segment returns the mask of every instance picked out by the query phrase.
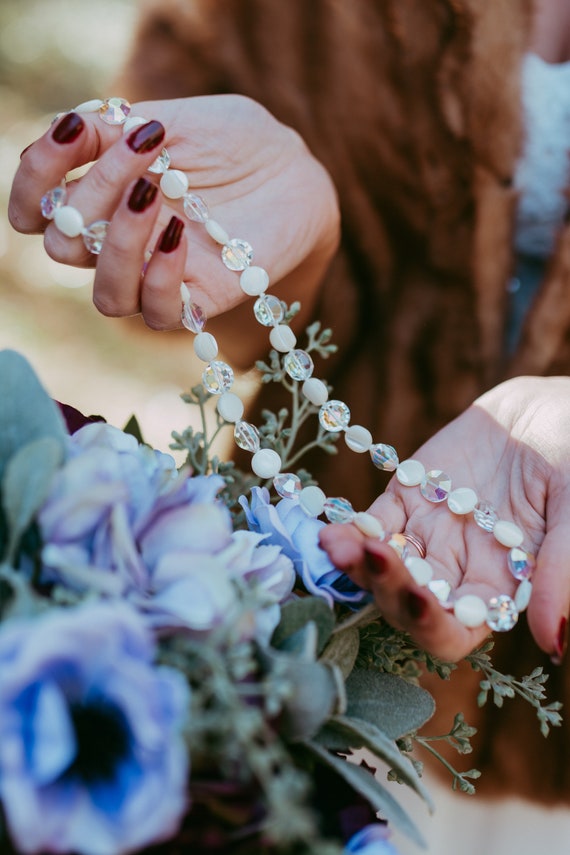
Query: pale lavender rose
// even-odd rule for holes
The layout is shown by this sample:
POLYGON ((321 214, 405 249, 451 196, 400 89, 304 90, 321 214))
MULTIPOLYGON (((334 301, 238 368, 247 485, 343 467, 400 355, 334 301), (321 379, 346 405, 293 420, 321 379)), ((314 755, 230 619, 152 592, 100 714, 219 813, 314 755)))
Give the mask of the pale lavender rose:
POLYGON ((366 826, 350 838, 345 847, 345 853, 358 853, 358 855, 399 855, 394 846, 389 842, 390 832, 385 823, 375 823, 366 826))
POLYGON ((324 599, 332 606, 334 601, 353 605, 369 601, 369 594, 357 586, 343 573, 334 566, 325 551, 320 547, 318 539, 319 532, 326 523, 306 515, 295 499, 283 499, 275 506, 270 503, 269 493, 267 488, 252 488, 251 503, 242 495, 240 502, 245 511, 247 523, 250 530, 266 535, 265 543, 278 546, 292 561, 296 572, 308 592, 324 599))
POLYGON ((185 679, 177 671, 153 666, 154 646, 141 618, 126 605, 97 603, 71 610, 55 610, 33 620, 7 622, 0 630, 0 798, 11 840, 19 853, 80 852, 86 855, 115 855, 131 851, 174 836, 187 807, 188 756, 180 734, 189 710, 189 694, 185 679))

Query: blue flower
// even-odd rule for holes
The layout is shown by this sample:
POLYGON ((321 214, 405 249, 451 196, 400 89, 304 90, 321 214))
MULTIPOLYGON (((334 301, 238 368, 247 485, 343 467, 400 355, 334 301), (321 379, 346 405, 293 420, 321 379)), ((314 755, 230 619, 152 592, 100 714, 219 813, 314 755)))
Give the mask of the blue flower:
POLYGON ((245 511, 248 526, 250 530, 266 535, 264 543, 278 545, 284 554, 292 560, 296 573, 309 593, 322 597, 332 606, 334 601, 351 604, 357 604, 369 600, 369 594, 357 586, 333 565, 325 551, 320 547, 318 538, 319 532, 325 523, 306 515, 295 499, 283 499, 274 507, 270 502, 268 489, 256 487, 252 489, 251 504, 242 495, 240 502, 245 511))
POLYGON ((366 826, 351 837, 345 847, 345 853, 359 853, 359 855, 398 855, 397 851, 388 839, 390 835, 385 823, 375 823, 366 826))
POLYGON ((32 620, 12 620, 0 628, 0 799, 14 847, 23 853, 80 851, 86 855, 108 855, 133 850, 174 835, 187 807, 188 756, 180 734, 188 712, 189 694, 184 678, 177 671, 153 666, 154 646, 141 618, 127 604, 95 604, 67 610, 56 609, 32 620))

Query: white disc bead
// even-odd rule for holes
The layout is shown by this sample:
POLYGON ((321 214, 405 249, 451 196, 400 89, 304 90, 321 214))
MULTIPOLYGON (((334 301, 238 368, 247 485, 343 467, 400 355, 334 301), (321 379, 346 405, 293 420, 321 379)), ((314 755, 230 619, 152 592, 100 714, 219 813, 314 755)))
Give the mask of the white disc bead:
POLYGON ((230 238, 228 234, 218 222, 212 219, 208 219, 204 224, 206 230, 212 239, 220 245, 224 245, 228 243, 230 238))
POLYGON ((181 299, 184 305, 190 302, 191 297, 190 292, 185 282, 182 281, 179 286, 181 299))
POLYGON ((409 556, 404 563, 416 583, 421 586, 427 586, 429 582, 433 580, 433 569, 431 564, 425 559, 418 556, 409 556))
POLYGON ((295 347, 296 341, 296 336, 290 327, 285 324, 280 324, 272 328, 269 337, 271 345, 275 350, 283 353, 287 353, 295 347))
POLYGON ((250 296, 259 296, 267 290, 269 283, 269 276, 266 270, 258 266, 253 265, 246 268, 240 275, 240 286, 243 292, 250 296))
POLYGON ((398 481, 405 486, 416 486, 420 484, 425 475, 425 468, 421 462, 413 459, 408 459, 401 462, 396 469, 396 476, 398 481))
POLYGON ((371 537, 375 537, 383 539, 385 535, 385 531, 379 519, 368 512, 356 512, 352 520, 353 524, 366 536, 371 537))
POLYGON ((236 423, 242 418, 244 411, 244 405, 239 396, 231 392, 226 392, 219 397, 216 405, 219 415, 226 421, 232 423, 236 423))
POLYGON ((521 529, 514 523, 510 521, 499 520, 494 524, 493 531, 496 540, 501 544, 509 548, 518 547, 523 543, 524 535, 521 529))
POLYGON ((485 624, 487 617, 487 605, 480 597, 473 595, 464 595, 456 600, 454 604, 454 610, 455 616, 460 623, 469 628, 475 628, 485 624))
POLYGON ((299 495, 299 499, 300 505, 307 515, 314 517, 320 516, 323 512, 326 500, 326 496, 322 489, 315 485, 310 485, 302 489, 299 495))
POLYGON ((519 585, 514 596, 514 602, 517 609, 520 613, 528 607, 532 592, 532 584, 528 579, 524 579, 519 585))
POLYGON ((123 124, 123 135, 128 133, 135 128, 147 123, 148 121, 147 119, 140 116, 129 116, 123 124))
POLYGON ((302 388, 303 395, 313 404, 320 407, 328 400, 328 392, 326 384, 317 378, 312 377, 304 381, 302 388))
POLYGON ((279 454, 272 449, 264 448, 256 452, 252 457, 251 466, 254 473, 260 478, 265 479, 274 478, 280 471, 282 463, 279 454))
POLYGON ((347 446, 353 451, 357 453, 362 453, 369 450, 373 442, 372 435, 368 429, 360 425, 352 425, 347 428, 345 432, 344 437, 347 446))
POLYGON ((214 336, 207 332, 199 332, 194 339, 194 350, 196 355, 201 361, 208 362, 215 360, 218 354, 218 345, 214 336))
POLYGON ((168 169, 162 176, 160 180, 160 187, 162 192, 167 198, 174 199, 182 198, 188 190, 189 183, 186 174, 180 170, 174 169, 168 169))
POLYGON ((91 99, 80 104, 73 109, 73 112, 78 113, 82 113, 84 114, 89 113, 98 112, 100 108, 104 105, 104 101, 100 99, 91 99))
POLYGON ((55 224, 59 231, 68 237, 73 238, 79 236, 82 232, 84 228, 84 221, 80 212, 72 206, 67 205, 55 209, 54 220, 55 224))
POLYGON ((450 492, 447 498, 447 503, 449 508, 454 514, 461 515, 471 513, 474 509, 478 502, 478 497, 473 489, 465 487, 461 487, 455 489, 450 492))

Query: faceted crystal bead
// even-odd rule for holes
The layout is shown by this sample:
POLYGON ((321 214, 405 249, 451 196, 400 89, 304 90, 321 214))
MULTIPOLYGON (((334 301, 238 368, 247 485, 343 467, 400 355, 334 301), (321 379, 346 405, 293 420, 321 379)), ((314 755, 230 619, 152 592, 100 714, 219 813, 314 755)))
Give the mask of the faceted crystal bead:
POLYGON ((244 240, 235 238, 229 241, 222 249, 222 261, 227 268, 233 271, 241 271, 250 265, 253 258, 253 249, 249 243, 244 240))
POLYGON ((399 464, 399 459, 396 450, 390 445, 381 443, 373 445, 370 449, 370 453, 371 459, 375 467, 381 470, 388 471, 394 471, 399 464))
POLYGON ((407 541, 402 533, 390 533, 387 538, 386 542, 398 555, 403 562, 405 562, 409 554, 409 546, 407 541))
POLYGON ((307 352, 299 349, 295 349, 286 354, 283 360, 283 365, 288 375, 293 379, 299 381, 303 381, 307 379, 312 375, 314 368, 313 360, 307 352))
POLYGON ((61 186, 58 186, 46 192, 46 193, 42 198, 40 204, 41 212, 44 218, 51 220, 54 216, 56 209, 57 209, 65 205, 67 200, 67 193, 65 188, 61 186))
POLYGON ((421 482, 420 487, 421 494, 429 501, 433 503, 438 503, 446 500, 451 488, 451 479, 446 473, 438 469, 427 471, 421 482))
POLYGON ((484 530, 492 533, 496 521, 498 520, 498 515, 493 505, 489 501, 483 500, 478 502, 474 510, 474 519, 478 526, 484 530))
POLYGON ((527 579, 531 577, 536 565, 535 557, 520 547, 512 547, 509 552, 507 561, 509 569, 514 578, 520 581, 527 579))
POLYGON ((488 604, 487 625, 494 631, 503 632, 511 630, 518 621, 518 611, 512 598, 506 595, 500 595, 497 597, 493 597, 488 604))
POLYGON ((193 193, 186 193, 184 197, 184 201, 183 205, 186 216, 191 220, 195 222, 204 223, 209 219, 209 211, 206 203, 202 197, 193 193))
POLYGON ((440 603, 445 604, 449 603, 449 598, 451 591, 451 585, 447 580, 441 579, 433 579, 426 584, 428 588, 436 597, 440 603))
POLYGON ((163 174, 169 169, 171 161, 170 156, 166 148, 163 147, 159 155, 152 164, 148 167, 148 171, 155 174, 163 174))
POLYGON ((321 425, 326 431, 334 433, 339 432, 347 427, 350 421, 350 411, 347 405, 342 401, 332 399, 323 404, 319 411, 319 421, 321 425))
POLYGON ((125 122, 131 111, 131 106, 129 102, 123 98, 113 97, 105 100, 99 111, 100 118, 107 124, 112 125, 121 125, 125 122))
POLYGON ((260 435, 258 430, 255 426, 244 420, 240 420, 235 424, 234 431, 234 439, 237 445, 242 449, 255 454, 260 448, 260 435))
POLYGON ((225 362, 218 360, 213 360, 205 369, 202 375, 202 382, 206 390, 211 393, 217 395, 221 394, 230 390, 234 381, 234 373, 230 366, 225 362))
POLYGON ((84 229, 82 236, 86 249, 92 254, 97 255, 101 253, 109 224, 109 222, 104 220, 100 220, 94 222, 84 229))
POLYGON ((275 490, 282 498, 290 499, 300 496, 302 485, 300 478, 295 473, 281 473, 275 477, 273 483, 275 490))
POLYGON ((256 301, 253 308, 254 314, 256 319, 261 325, 269 327, 279 323, 283 320, 285 313, 283 305, 279 299, 272 295, 262 295, 256 301))
POLYGON ((186 302, 183 307, 181 317, 182 325, 191 332, 198 334, 204 329, 207 319, 205 314, 201 307, 192 302, 186 302))
POLYGON ((354 510, 351 504, 347 499, 340 497, 327 498, 324 504, 324 513, 330 523, 343 523, 350 522, 354 516, 354 510))

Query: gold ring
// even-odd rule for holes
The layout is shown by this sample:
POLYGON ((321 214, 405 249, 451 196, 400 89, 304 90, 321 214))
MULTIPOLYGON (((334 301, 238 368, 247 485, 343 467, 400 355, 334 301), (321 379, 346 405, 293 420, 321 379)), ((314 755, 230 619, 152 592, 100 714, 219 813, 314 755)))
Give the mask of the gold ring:
POLYGON ((416 535, 410 533, 404 532, 403 536, 409 543, 415 547, 419 554, 422 559, 425 559, 427 553, 425 544, 423 540, 416 535))

